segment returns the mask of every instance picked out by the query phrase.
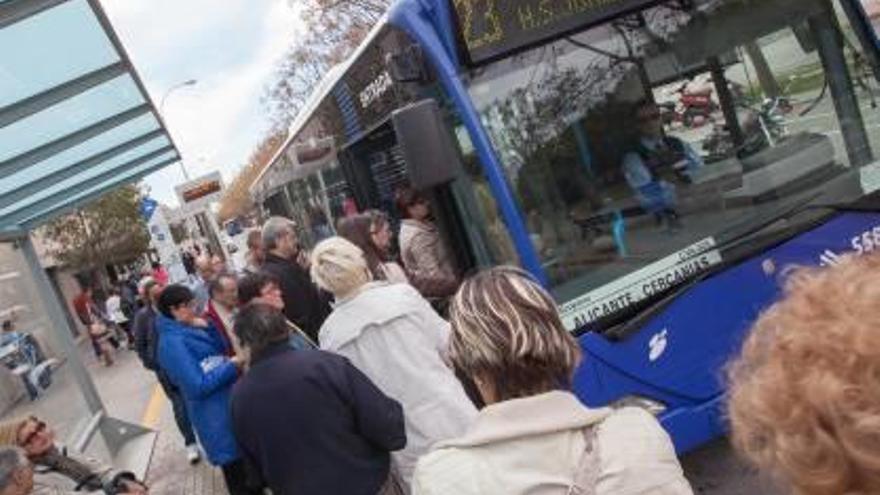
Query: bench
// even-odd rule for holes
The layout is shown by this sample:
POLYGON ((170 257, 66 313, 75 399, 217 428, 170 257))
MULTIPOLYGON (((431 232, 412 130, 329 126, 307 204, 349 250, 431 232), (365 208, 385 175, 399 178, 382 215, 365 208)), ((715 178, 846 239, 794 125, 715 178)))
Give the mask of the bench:
MULTIPOLYGON (((709 205, 716 205, 720 208, 725 208, 724 193, 742 185, 743 164, 735 157, 706 165, 692 175, 692 183, 677 186, 679 199, 678 210, 683 214, 704 210, 709 205)), ((623 220, 649 215, 634 196, 608 203, 601 209, 589 215, 580 217, 571 214, 571 220, 581 228, 582 239, 592 242, 599 236, 605 233, 608 225, 610 225, 618 214, 623 220)))
POLYGON ((756 204, 799 192, 818 185, 827 180, 831 176, 845 172, 844 168, 836 164, 834 147, 830 137, 820 134, 802 133, 790 137, 775 147, 766 149, 743 161, 747 171, 743 176, 743 186, 725 194, 725 200, 730 203, 743 204, 756 204))

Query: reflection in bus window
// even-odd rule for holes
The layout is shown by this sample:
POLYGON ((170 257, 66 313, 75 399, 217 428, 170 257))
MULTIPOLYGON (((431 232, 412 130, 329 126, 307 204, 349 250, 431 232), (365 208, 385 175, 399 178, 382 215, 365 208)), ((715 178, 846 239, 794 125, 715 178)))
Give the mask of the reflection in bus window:
MULTIPOLYGON (((880 135, 880 119, 870 103, 877 81, 859 75, 865 66, 842 16, 828 10, 832 4, 816 0, 769 0, 761 2, 723 1, 669 2, 477 69, 469 80, 470 91, 520 203, 533 243, 562 303, 591 292, 598 299, 622 293, 626 275, 664 263, 666 258, 688 248, 712 249, 731 237, 736 226, 766 222, 779 212, 815 196, 829 179, 873 160, 872 148, 880 135)), ((591 321, 671 286, 674 282, 642 285, 619 304, 606 304, 580 322, 591 321)), ((709 256, 703 264, 720 263, 720 256, 709 256)))
POLYGON ((473 207, 466 209, 473 218, 468 223, 472 228, 481 230, 477 236, 484 241, 486 247, 485 260, 488 264, 501 265, 518 265, 518 256, 497 204, 468 135, 463 126, 459 125, 455 130, 454 134, 462 155, 463 169, 467 179, 459 181, 463 194, 471 198, 473 207))
POLYGON ((872 24, 877 32, 880 33, 878 30, 878 26, 880 26, 880 0, 861 0, 867 14, 872 24))

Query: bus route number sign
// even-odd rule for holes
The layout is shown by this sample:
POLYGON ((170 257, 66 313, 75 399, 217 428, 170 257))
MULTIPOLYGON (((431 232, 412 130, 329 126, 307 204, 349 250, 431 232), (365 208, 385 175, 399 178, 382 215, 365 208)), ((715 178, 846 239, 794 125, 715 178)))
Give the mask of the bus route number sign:
POLYGON ((570 33, 598 24, 609 19, 659 2, 659 0, 451 0, 454 13, 457 18, 460 38, 464 43, 469 62, 476 66, 528 48, 536 44, 565 36, 570 33))

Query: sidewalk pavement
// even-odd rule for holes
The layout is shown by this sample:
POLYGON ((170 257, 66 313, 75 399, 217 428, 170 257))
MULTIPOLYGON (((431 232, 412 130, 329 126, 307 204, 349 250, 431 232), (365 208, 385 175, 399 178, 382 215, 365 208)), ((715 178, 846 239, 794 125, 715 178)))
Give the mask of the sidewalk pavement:
MULTIPOLYGON (((175 424, 171 407, 153 373, 144 370, 134 351, 119 351, 115 366, 105 367, 97 362, 89 347, 81 346, 81 354, 102 398, 110 416, 151 428, 159 432, 147 478, 153 495, 228 495, 221 472, 203 460, 197 466, 191 466, 187 461, 183 442, 175 424)), ((768 495, 782 493, 775 489, 753 469, 735 457, 726 439, 720 439, 684 457, 682 464, 696 494, 723 495, 745 493, 763 493, 768 495)), ((67 367, 63 365, 55 376, 54 382, 46 394, 35 402, 21 401, 4 419, 35 414, 51 423, 63 441, 76 424, 88 419, 79 391, 67 367)))
POLYGON ((182 438, 178 431, 170 404, 160 387, 156 385, 150 402, 145 409, 144 424, 159 431, 158 437, 147 479, 152 494, 199 495, 228 495, 220 470, 212 466, 204 459, 194 466, 188 464, 182 438))
POLYGON ((144 369, 133 351, 122 351, 117 354, 117 363, 110 368, 98 364, 93 355, 84 355, 87 365, 110 416, 156 429, 159 433, 146 481, 152 495, 228 495, 220 470, 213 467, 204 460, 192 467, 188 462, 182 438, 174 421, 171 406, 157 382, 153 373, 144 369))

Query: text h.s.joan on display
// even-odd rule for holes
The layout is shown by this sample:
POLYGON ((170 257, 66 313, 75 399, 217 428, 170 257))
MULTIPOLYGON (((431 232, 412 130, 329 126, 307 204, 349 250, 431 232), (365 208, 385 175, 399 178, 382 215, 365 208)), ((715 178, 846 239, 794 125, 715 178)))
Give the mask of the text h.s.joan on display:
POLYGON ((602 22, 616 16, 641 9, 651 5, 661 3, 661 0, 450 0, 457 20, 460 40, 464 42, 464 50, 470 64, 476 65, 494 60, 528 48, 537 44, 568 35, 573 32, 602 22))

